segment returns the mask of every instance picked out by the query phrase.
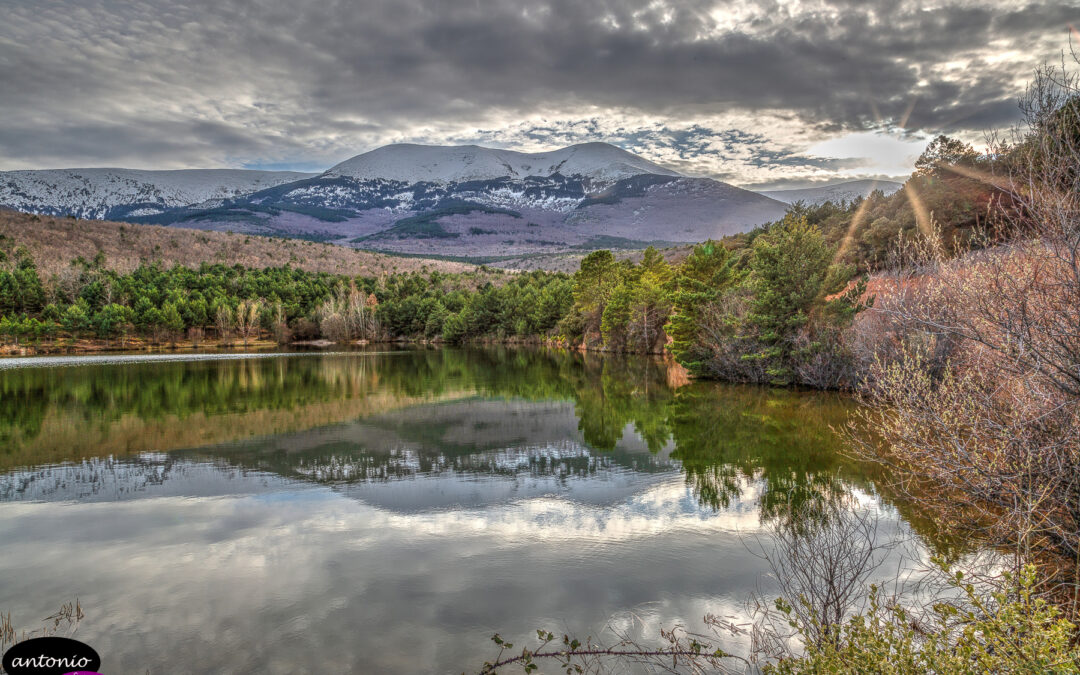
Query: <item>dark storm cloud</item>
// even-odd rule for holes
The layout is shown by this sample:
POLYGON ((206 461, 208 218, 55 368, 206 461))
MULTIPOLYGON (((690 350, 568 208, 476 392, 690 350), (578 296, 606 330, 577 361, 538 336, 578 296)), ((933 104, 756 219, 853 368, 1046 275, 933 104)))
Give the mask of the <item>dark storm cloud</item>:
MULTIPOLYGON (((272 152, 281 149, 263 139, 246 134, 242 130, 222 123, 197 120, 189 122, 149 122, 140 124, 118 123, 110 124, 105 122, 69 125, 43 130, 32 125, 6 125, 0 122, 0 146, 13 156, 31 156, 36 153, 46 156, 62 157, 66 155, 91 158, 99 156, 104 148, 135 161, 140 157, 182 157, 196 163, 207 153, 224 151, 235 156, 272 152)), ((282 142, 286 147, 290 144, 286 140, 282 142)))
MULTIPOLYGON (((311 162, 312 158, 339 159, 383 142, 411 139, 447 142, 479 129, 499 129, 536 113, 562 119, 587 111, 593 127, 538 124, 521 131, 524 139, 557 146, 563 136, 625 137, 627 148, 663 142, 665 129, 613 129, 607 111, 664 118, 676 129, 700 117, 780 111, 816 133, 841 132, 904 121, 909 132, 964 132, 1011 122, 1016 116, 1015 98, 1032 68, 1067 46, 1067 23, 1080 20, 1080 12, 1072 3, 950 2, 925 10, 916 2, 838 0, 830 3, 732 2, 622 0, 509 2, 485 0, 260 1, 150 2, 0 0, 5 21, 0 28, 0 167, 116 163, 145 166, 311 162)), ((668 146, 685 155, 696 147, 672 132, 668 146)), ((706 133, 769 134, 769 129, 706 129, 706 133)), ((756 138, 719 140, 753 148, 756 138)), ((717 152, 702 139, 696 151, 717 152)), ((765 152, 758 160, 786 162, 765 152)))

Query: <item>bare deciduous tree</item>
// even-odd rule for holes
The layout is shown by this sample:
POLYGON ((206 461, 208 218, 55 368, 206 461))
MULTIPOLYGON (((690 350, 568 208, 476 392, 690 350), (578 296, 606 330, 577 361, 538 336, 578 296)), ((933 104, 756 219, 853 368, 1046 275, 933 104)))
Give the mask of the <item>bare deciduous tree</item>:
POLYGON ((375 315, 377 302, 373 294, 364 293, 353 284, 349 288, 340 290, 337 294, 327 299, 317 313, 317 320, 323 337, 338 342, 347 342, 353 340, 372 340, 378 335, 378 323, 375 315))
POLYGON ((222 303, 217 309, 215 318, 216 326, 219 338, 222 343, 226 344, 230 341, 234 323, 233 318, 234 314, 230 307, 222 303))
POLYGON ((257 299, 248 299, 240 302, 236 310, 236 325, 242 339, 244 347, 247 347, 250 339, 254 337, 258 337, 259 325, 259 312, 261 308, 261 300, 257 299))
POLYGON ((187 336, 189 341, 191 341, 193 347, 198 348, 204 336, 204 331, 202 327, 192 326, 187 331, 187 336))
POLYGON ((287 318, 283 304, 279 301, 274 304, 272 311, 273 316, 271 329, 278 344, 287 344, 291 338, 291 333, 288 326, 287 318))

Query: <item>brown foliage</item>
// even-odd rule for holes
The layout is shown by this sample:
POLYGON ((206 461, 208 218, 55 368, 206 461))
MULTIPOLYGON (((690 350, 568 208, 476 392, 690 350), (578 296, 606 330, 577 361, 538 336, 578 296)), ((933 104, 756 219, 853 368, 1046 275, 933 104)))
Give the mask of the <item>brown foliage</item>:
POLYGON ((41 216, 0 209, 0 235, 13 241, 15 246, 25 246, 35 259, 43 278, 70 274, 70 261, 80 256, 89 261, 100 252, 105 255, 105 267, 124 273, 132 271, 141 264, 159 262, 167 268, 177 265, 197 267, 204 262, 260 268, 286 265, 312 272, 322 272, 355 276, 381 276, 395 272, 419 271, 462 272, 473 270, 474 266, 462 263, 414 258, 403 258, 361 251, 341 246, 296 240, 157 226, 41 216))
POLYGON ((343 289, 335 296, 327 299, 317 311, 316 316, 322 336, 332 341, 342 343, 354 340, 372 340, 378 336, 379 326, 376 317, 377 300, 374 295, 360 291, 354 283, 347 289, 343 289))
MULTIPOLYGON (((1080 193, 1075 168, 1080 157, 1080 134, 1063 137, 1059 130, 1042 122, 1049 113, 1038 107, 1076 99, 1076 81, 1064 76, 1043 75, 1033 87, 1062 88, 1072 94, 1056 96, 1053 91, 1029 91, 1029 125, 1016 144, 1024 149, 1010 157, 997 181, 1010 191, 1010 208, 998 211, 997 231, 1009 234, 1005 244, 952 260, 934 235, 906 251, 901 270, 879 283, 876 332, 872 338, 874 357, 861 396, 868 407, 861 416, 882 440, 852 431, 858 453, 893 465, 898 487, 921 503, 945 526, 982 532, 988 542, 1013 553, 1017 566, 1030 561, 1041 564, 1047 590, 1066 601, 1073 614, 1080 610, 1080 193)), ((1012 151, 1002 144, 999 155, 1012 151)))

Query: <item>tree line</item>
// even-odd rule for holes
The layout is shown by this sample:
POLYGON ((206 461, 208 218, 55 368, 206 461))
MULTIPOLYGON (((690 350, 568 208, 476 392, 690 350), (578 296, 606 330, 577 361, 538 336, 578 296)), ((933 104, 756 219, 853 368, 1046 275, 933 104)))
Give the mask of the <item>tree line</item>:
POLYGON ((32 256, 25 249, 0 242, 0 336, 17 344, 93 338, 108 341, 136 338, 156 344, 174 343, 185 338, 196 344, 211 337, 225 344, 270 337, 280 342, 321 339, 340 341, 394 339, 441 339, 456 342, 487 339, 507 340, 547 335, 567 312, 572 300, 569 276, 539 272, 514 275, 483 269, 467 273, 397 273, 382 278, 309 272, 285 266, 254 269, 238 265, 204 264, 196 268, 145 264, 126 274, 107 269, 102 253, 90 261, 78 257, 65 274, 42 278, 32 256))
MULTIPOLYGON (((840 348, 838 335, 864 306, 865 279, 850 284, 855 268, 835 261, 835 251, 827 244, 820 229, 808 223, 805 217, 792 214, 759 235, 748 249, 736 252, 715 241, 695 246, 681 263, 671 266, 656 249, 646 249, 641 263, 617 262, 610 251, 596 251, 585 258, 573 279, 574 304, 559 325, 561 336, 590 347, 614 351, 661 352, 667 349, 695 375, 736 381, 763 382, 782 385, 813 382, 800 369, 817 361, 835 359, 840 348)), ((834 387, 843 383, 839 375, 816 384, 834 387)))

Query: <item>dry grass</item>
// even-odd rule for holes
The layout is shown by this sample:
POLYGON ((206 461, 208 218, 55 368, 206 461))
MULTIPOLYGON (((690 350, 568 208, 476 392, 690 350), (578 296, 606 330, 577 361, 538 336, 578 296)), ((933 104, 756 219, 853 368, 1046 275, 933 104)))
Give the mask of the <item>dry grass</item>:
POLYGON ((204 262, 260 268, 287 265, 307 271, 351 275, 382 276, 395 272, 465 272, 475 269, 474 265, 440 260, 397 257, 361 251, 341 246, 303 241, 168 227, 32 215, 8 210, 0 210, 0 235, 12 241, 3 242, 5 248, 24 246, 31 252, 44 278, 65 269, 78 256, 90 261, 100 252, 104 253, 107 267, 122 273, 130 272, 141 264, 157 262, 168 268, 178 265, 196 267, 204 262))

